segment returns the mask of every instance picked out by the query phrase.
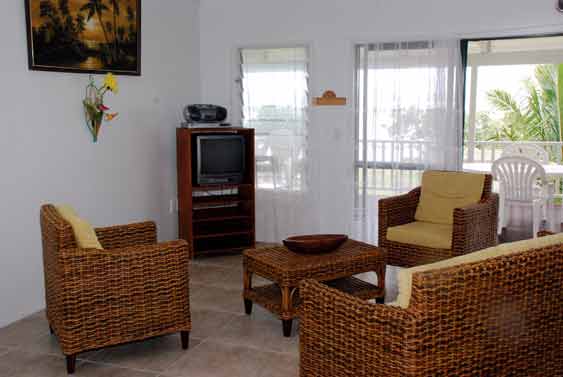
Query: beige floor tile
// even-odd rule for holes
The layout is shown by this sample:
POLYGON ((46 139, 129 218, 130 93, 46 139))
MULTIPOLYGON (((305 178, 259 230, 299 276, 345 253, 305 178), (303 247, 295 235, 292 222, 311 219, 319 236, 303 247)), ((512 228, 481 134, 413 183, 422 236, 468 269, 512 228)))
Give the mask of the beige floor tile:
POLYGON ((164 370, 185 354, 197 346, 201 341, 196 338, 190 337, 190 349, 184 351, 181 347, 180 338, 179 334, 172 334, 167 336, 155 338, 143 341, 106 348, 89 358, 89 360, 106 364, 110 364, 121 367, 158 372, 162 372, 164 370))
POLYGON ((281 322, 273 316, 268 317, 268 319, 260 319, 250 316, 243 316, 236 318, 214 335, 211 336, 210 340, 223 343, 236 344, 265 351, 280 352, 297 355, 299 351, 298 328, 297 320, 294 323, 292 337, 287 338, 283 336, 281 322))
MULTIPOLYGON (((147 371, 143 371, 118 367, 106 364, 89 362, 84 362, 76 366, 75 376, 78 377, 158 377, 157 373, 147 371)), ((68 377, 66 373, 63 376, 68 377)))
POLYGON ((242 255, 234 255, 230 256, 218 256, 202 257, 196 258, 193 262, 194 265, 209 265, 228 268, 236 269, 240 271, 242 270, 242 255))
POLYGON ((10 347, 23 347, 34 344, 42 336, 49 333, 48 323, 43 314, 36 314, 16 322, 0 329, 0 345, 10 347))
POLYGON ((299 377, 299 360, 298 356, 273 353, 264 353, 262 363, 262 367, 259 373, 259 377, 299 377))
POLYGON ((237 314, 244 314, 244 308, 241 289, 237 290, 229 290, 227 289, 196 284, 195 283, 190 285, 190 305, 192 310, 212 310, 237 314))
POLYGON ((204 285, 208 286, 234 290, 238 290, 242 289, 242 272, 236 269, 214 266, 216 265, 195 264, 191 266, 190 277, 190 282, 194 284, 204 285))
POLYGON ((0 356, 0 376, 5 377, 62 377, 67 375, 65 359, 61 357, 25 352, 18 350, 14 350, 0 356))
MULTIPOLYGON (((20 348, 25 351, 56 356, 60 357, 64 357, 62 350, 55 335, 49 333, 40 337, 37 341, 32 344, 26 345, 20 348)), ((99 350, 92 350, 94 351, 83 352, 78 355, 78 359, 89 359, 99 352, 99 350)))
POLYGON ((192 327, 191 336, 202 339, 204 339, 220 331, 223 327, 227 326, 234 319, 244 314, 235 314, 231 313, 206 310, 191 309, 192 327))
POLYGON ((241 346, 224 344, 207 341, 205 341, 189 353, 182 357, 167 370, 163 374, 164 376, 185 377, 259 377, 261 368, 264 366, 264 359, 263 352, 241 346))

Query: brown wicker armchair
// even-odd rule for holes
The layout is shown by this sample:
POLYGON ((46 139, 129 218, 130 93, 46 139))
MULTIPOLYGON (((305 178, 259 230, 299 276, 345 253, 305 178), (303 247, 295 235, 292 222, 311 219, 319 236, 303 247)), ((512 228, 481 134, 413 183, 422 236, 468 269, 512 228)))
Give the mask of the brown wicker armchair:
POLYGON ((78 248, 70 224, 63 219, 53 205, 43 205, 40 211, 40 219, 42 235, 47 318, 52 330, 56 335, 63 352, 66 356, 68 373, 74 372, 77 353, 108 346, 140 340, 180 331, 182 347, 187 349, 191 327, 189 300, 189 247, 185 241, 174 241, 157 244, 156 223, 149 222, 95 229, 104 250, 78 248))
POLYGON ((413 274, 411 304, 405 309, 387 305, 371 304, 311 280, 304 281, 299 288, 302 299, 300 321, 301 377, 368 377, 501 376, 526 377, 563 376, 563 244, 553 245, 478 262, 413 274))
POLYGON ((451 244, 451 248, 434 248, 397 242, 387 239, 388 228, 415 222, 415 215, 421 194, 421 187, 416 188, 406 194, 379 200, 378 214, 379 218, 378 228, 379 245, 387 250, 387 264, 395 266, 407 267, 434 262, 493 246, 497 244, 498 208, 498 194, 491 193, 492 176, 486 174, 481 202, 462 208, 455 208, 453 216, 453 230, 451 244))

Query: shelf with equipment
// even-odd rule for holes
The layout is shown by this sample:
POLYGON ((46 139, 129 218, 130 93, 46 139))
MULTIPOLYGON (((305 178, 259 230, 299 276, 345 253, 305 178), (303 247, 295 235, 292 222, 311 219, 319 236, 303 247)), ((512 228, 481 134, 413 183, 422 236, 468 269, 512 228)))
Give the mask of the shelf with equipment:
POLYGON ((255 183, 254 144, 254 130, 242 128, 177 128, 178 205, 179 227, 179 237, 188 241, 193 252, 193 256, 215 254, 238 253, 247 248, 255 247, 255 183), (244 141, 244 171, 238 182, 212 183, 198 184, 198 166, 197 159, 201 158, 198 152, 198 136, 218 136, 223 135, 241 135, 244 141))

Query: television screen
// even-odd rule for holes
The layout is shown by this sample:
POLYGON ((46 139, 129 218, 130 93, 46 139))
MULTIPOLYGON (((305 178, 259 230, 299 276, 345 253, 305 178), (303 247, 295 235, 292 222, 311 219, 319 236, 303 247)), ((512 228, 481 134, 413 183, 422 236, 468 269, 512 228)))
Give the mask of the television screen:
POLYGON ((241 180, 244 173, 245 165, 245 153, 244 138, 239 135, 207 135, 198 137, 198 183, 222 183, 231 182, 235 183, 241 180))

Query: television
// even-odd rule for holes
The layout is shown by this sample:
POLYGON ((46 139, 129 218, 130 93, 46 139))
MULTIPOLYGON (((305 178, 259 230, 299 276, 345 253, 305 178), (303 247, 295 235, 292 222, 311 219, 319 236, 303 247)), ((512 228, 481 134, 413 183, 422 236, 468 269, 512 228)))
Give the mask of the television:
POLYGON ((196 136, 195 164, 196 181, 198 185, 221 184, 237 184, 242 182, 244 178, 246 166, 245 157, 245 138, 241 135, 225 135, 200 135, 196 136))

